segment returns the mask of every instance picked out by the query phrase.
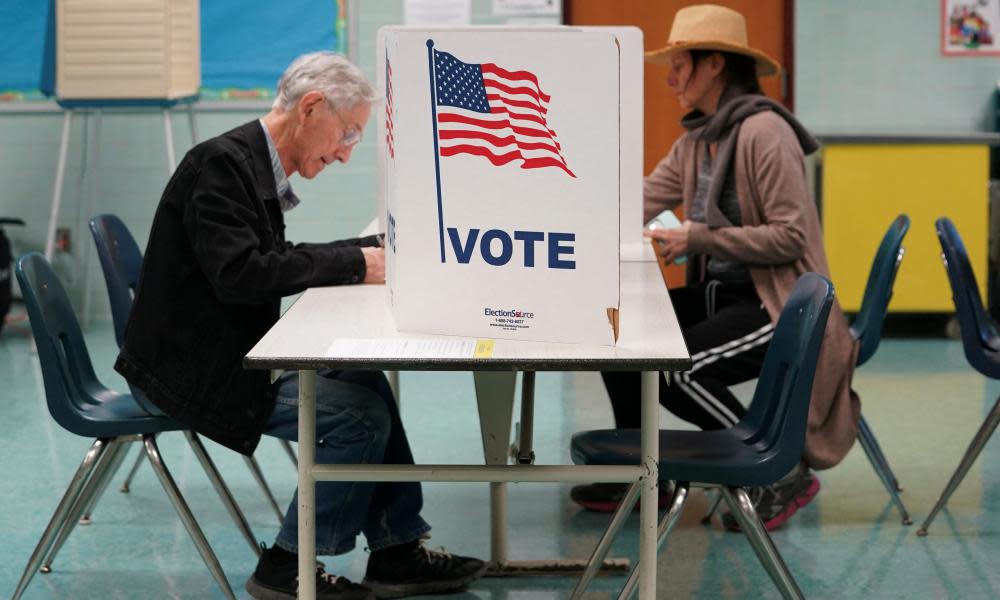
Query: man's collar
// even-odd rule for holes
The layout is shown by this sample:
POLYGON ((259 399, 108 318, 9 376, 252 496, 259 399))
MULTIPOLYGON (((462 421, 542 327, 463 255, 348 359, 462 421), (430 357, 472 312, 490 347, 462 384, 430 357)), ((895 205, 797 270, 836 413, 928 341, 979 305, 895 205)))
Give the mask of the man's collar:
POLYGON ((265 122, 261 119, 260 121, 265 137, 276 185, 276 190, 280 198, 286 192, 289 186, 288 179, 283 166, 275 143, 265 122))
POLYGON ((261 195, 264 199, 270 198, 277 199, 278 197, 274 175, 263 126, 259 120, 254 120, 243 126, 250 152, 255 176, 260 185, 261 195))
POLYGON ((283 167, 276 145, 265 122, 261 119, 261 124, 265 137, 272 166, 273 175, 275 180, 277 193, 279 202, 282 212, 286 212, 295 208, 301 201, 294 192, 283 167))

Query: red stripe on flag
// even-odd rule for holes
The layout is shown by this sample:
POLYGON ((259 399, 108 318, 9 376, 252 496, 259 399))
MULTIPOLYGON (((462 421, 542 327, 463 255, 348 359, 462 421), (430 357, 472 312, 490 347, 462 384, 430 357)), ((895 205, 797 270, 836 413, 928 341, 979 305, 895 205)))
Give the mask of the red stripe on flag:
POLYGON ((527 80, 533 82, 542 99, 546 102, 550 101, 550 96, 541 91, 537 78, 533 73, 526 71, 509 71, 500 67, 493 63, 484 63, 481 65, 483 73, 494 74, 509 80, 527 80))
POLYGON ((482 156, 486 158, 495 166, 500 166, 515 160, 524 159, 520 152, 516 150, 500 155, 493 153, 488 149, 480 146, 466 145, 457 145, 459 146, 443 147, 439 149, 442 156, 452 156, 460 154, 472 154, 482 156))
POLYGON ((468 130, 448 130, 439 132, 439 136, 441 140, 462 139, 480 139, 488 142, 495 146, 500 147, 512 144, 516 144, 519 148, 529 150, 547 150, 559 155, 558 148, 550 144, 539 142, 525 142, 518 140, 515 136, 511 135, 502 137, 483 132, 468 130))
POLYGON ((542 102, 537 91, 528 87, 511 87, 500 82, 484 78, 484 86, 489 89, 490 88, 499 90, 508 94, 525 94, 532 97, 541 104, 542 102))
POLYGON ((515 113, 504 107, 492 106, 491 109, 491 113, 494 114, 506 113, 513 118, 523 120, 529 120, 541 124, 551 136, 556 146, 561 147, 557 141, 555 141, 556 135, 555 131, 548 127, 547 122, 545 119, 539 116, 525 113, 515 113))
POLYGON ((548 129, 546 121, 540 116, 535 114, 514 112, 505 107, 495 106, 491 106, 491 113, 496 114, 505 113, 516 119, 533 121, 544 126, 554 135, 554 132, 548 129))
POLYGON ((543 157, 538 158, 525 158, 521 166, 522 169, 527 169, 549 167, 558 167, 564 170, 566 173, 575 178, 575 174, 571 171, 566 164, 553 158, 543 157))
POLYGON ((481 127, 488 129, 500 129, 509 128, 516 133, 531 137, 541 137, 551 139, 551 135, 547 131, 512 125, 508 119, 498 121, 478 119, 457 114, 451 113, 438 113, 438 119, 439 123, 459 123, 481 127))
POLYGON ((537 104, 527 101, 516 100, 503 97, 497 94, 487 94, 487 98, 491 103, 496 102, 504 103, 504 104, 521 108, 532 109, 543 115, 547 114, 548 110, 541 107, 537 104))
POLYGON ((529 169, 551 167, 559 167, 575 179, 575 174, 563 163, 553 158, 524 158, 519 151, 513 151, 502 154, 497 154, 482 146, 466 145, 440 147, 440 154, 445 157, 461 154, 471 154, 481 156, 488 159, 495 166, 501 166, 516 160, 522 160, 521 169, 529 169))

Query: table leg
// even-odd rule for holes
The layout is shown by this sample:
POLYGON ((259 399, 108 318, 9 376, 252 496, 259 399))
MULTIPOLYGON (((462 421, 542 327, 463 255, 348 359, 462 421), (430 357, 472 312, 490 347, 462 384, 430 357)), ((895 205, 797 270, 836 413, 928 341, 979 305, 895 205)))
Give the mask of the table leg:
POLYGON ((639 595, 642 600, 655 598, 656 588, 657 517, 658 487, 659 435, 659 371, 647 371, 642 373, 641 414, 641 441, 643 462, 647 470, 641 485, 639 568, 639 595))
MULTIPOLYGON (((487 465, 506 465, 508 456, 516 379, 516 372, 475 372, 474 377, 485 459, 487 465)), ((492 568, 502 567, 507 561, 506 519, 506 483, 490 483, 491 547, 490 563, 492 568)))
POLYGON ((298 563, 299 599, 304 600, 315 600, 316 592, 315 506, 315 479, 312 471, 315 461, 316 407, 316 372, 312 370, 299 370, 298 460, 298 563))
MULTIPOLYGON (((516 373, 502 372, 474 372, 485 456, 487 465, 506 465, 509 456, 516 373)), ((507 483, 490 482, 490 531, 491 549, 487 577, 501 577, 549 575, 577 576, 584 572, 589 561, 580 559, 516 560, 508 559, 507 510, 507 483)), ((534 409, 534 373, 525 373, 522 390, 522 406, 517 459, 522 468, 530 469, 534 456, 532 445, 534 409)), ((614 558, 603 561, 599 571, 602 575, 628 573, 630 564, 628 559, 614 558)))

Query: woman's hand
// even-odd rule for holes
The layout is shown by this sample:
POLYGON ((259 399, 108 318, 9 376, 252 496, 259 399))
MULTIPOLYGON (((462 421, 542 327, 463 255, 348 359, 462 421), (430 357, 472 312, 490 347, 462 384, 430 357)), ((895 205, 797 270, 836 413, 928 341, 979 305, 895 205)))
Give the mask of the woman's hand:
POLYGON ((691 221, 685 220, 681 226, 668 229, 645 229, 643 233, 645 238, 656 240, 658 242, 659 254, 664 258, 666 262, 671 262, 677 258, 686 254, 688 247, 688 237, 691 226, 691 221))

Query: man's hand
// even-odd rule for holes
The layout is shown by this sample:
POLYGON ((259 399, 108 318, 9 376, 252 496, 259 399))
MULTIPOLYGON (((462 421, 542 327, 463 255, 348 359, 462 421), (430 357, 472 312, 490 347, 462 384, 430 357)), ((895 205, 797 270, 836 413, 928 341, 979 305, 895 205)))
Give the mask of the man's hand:
POLYGON ((366 271, 364 283, 385 283, 385 257, 384 248, 378 247, 361 247, 366 263, 366 271))
POLYGON ((681 227, 677 227, 669 229, 654 229, 656 230, 645 229, 643 233, 644 237, 655 240, 659 242, 660 254, 668 263, 685 254, 688 248, 688 236, 691 225, 691 221, 685 220, 681 227))

